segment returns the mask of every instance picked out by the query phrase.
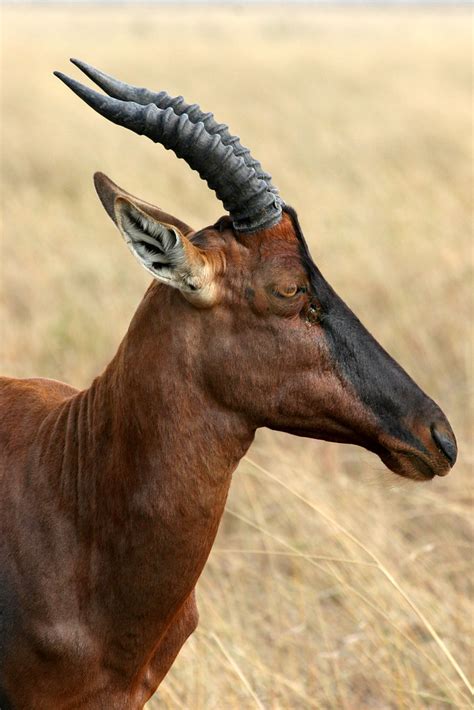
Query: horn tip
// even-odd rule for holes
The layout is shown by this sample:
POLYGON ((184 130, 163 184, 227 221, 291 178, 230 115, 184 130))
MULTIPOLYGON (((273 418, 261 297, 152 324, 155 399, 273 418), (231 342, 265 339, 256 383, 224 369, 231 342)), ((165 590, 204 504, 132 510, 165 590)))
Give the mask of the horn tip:
POLYGON ((105 97, 65 74, 59 71, 55 71, 54 74, 58 78, 70 89, 78 96, 100 113, 101 112, 99 102, 105 97))
POLYGON ((59 79, 64 83, 68 85, 73 80, 61 71, 54 71, 53 74, 55 76, 59 79))
POLYGON ((94 93, 89 89, 82 85, 74 79, 63 73, 64 72, 56 71, 55 70, 54 75, 58 78, 69 88, 76 94, 86 100, 86 92, 94 93))
POLYGON ((73 65, 82 70, 83 70, 91 66, 87 64, 87 63, 80 59, 73 57, 72 56, 69 60, 73 65))

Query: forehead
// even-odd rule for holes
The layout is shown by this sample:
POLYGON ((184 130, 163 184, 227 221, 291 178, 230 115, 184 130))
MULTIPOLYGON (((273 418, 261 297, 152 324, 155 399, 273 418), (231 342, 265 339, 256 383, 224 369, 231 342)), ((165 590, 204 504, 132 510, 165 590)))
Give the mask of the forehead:
POLYGON ((214 252, 217 260, 223 267, 220 273, 225 276, 226 281, 233 282, 238 288, 246 283, 255 287, 267 287, 271 285, 295 283, 302 286, 312 286, 312 270, 316 268, 310 257, 295 211, 285 205, 280 223, 268 229, 251 234, 236 234, 233 228, 231 219, 227 216, 221 218, 212 226, 195 233, 191 238, 194 244, 209 253, 214 252))
POLYGON ((282 259, 287 258, 301 263, 301 246, 292 220, 289 214, 284 211, 281 221, 276 225, 267 230, 263 230, 254 234, 238 236, 238 239, 252 252, 258 253, 263 260, 282 259))
POLYGON ((284 212, 281 221, 270 229, 260 231, 253 234, 237 234, 233 231, 231 220, 227 217, 221 218, 213 227, 204 229, 192 236, 192 240, 195 245, 206 250, 219 250, 225 253, 228 269, 234 266, 249 267, 252 271, 267 268, 280 268, 297 269, 303 273, 306 271, 303 245, 299 237, 298 229, 290 215, 284 212))
POLYGON ((253 235, 247 235, 242 239, 250 251, 250 270, 253 274, 255 283, 267 284, 271 282, 276 283, 286 281, 295 282, 299 285, 304 285, 308 281, 307 270, 303 256, 302 244, 297 222, 288 212, 283 212, 282 219, 278 224, 271 228, 253 235))

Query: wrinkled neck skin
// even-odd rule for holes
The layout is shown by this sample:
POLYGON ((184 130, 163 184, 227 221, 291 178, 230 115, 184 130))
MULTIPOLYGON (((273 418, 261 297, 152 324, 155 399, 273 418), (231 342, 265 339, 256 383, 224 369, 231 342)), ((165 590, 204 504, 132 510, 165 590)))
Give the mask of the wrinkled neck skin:
POLYGON ((186 346, 198 336, 199 312, 180 329, 180 295, 172 289, 154 283, 148 290, 115 357, 103 374, 86 390, 73 397, 63 405, 47 447, 57 447, 54 431, 66 427, 65 448, 57 485, 62 505, 66 507, 86 548, 100 551, 101 581, 108 609, 113 608, 116 618, 127 618, 139 614, 154 635, 153 621, 160 623, 177 609, 193 588, 209 554, 225 504, 232 473, 254 438, 254 428, 239 415, 225 410, 209 397, 200 383, 199 363, 193 361, 191 354, 199 349, 186 346))

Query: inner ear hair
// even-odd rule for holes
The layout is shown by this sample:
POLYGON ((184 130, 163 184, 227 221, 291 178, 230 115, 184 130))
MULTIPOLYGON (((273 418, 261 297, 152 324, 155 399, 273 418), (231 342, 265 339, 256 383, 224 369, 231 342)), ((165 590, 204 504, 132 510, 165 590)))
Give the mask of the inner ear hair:
POLYGON ((114 216, 120 231, 130 250, 142 266, 157 279, 182 291, 188 299, 193 295, 193 303, 200 307, 208 307, 214 303, 216 293, 213 284, 213 270, 209 261, 174 224, 168 224, 149 215, 131 200, 123 196, 117 196, 114 205, 114 216))
POLYGON ((139 257, 144 261, 149 268, 155 268, 161 265, 167 265, 174 268, 178 268, 184 264, 185 256, 181 236, 175 227, 158 221, 146 214, 125 198, 117 198, 116 203, 117 219, 126 238, 139 257))

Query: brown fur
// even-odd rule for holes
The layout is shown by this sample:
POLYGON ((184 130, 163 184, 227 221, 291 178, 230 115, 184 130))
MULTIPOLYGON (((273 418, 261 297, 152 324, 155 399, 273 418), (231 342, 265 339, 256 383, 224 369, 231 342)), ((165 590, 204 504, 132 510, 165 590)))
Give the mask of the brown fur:
MULTIPOLYGON (((285 214, 281 223, 269 231, 237 238, 226 220, 193 236, 193 245, 211 263, 217 296, 212 306, 196 309, 192 296, 154 281, 148 290, 113 361, 84 392, 51 380, 0 379, 1 506, 0 597, 6 611, 0 646, 0 686, 15 710, 141 709, 166 674, 181 647, 198 622, 194 588, 211 549, 224 508, 232 473, 252 442, 256 428, 266 426, 390 451, 393 442, 337 369, 323 332, 305 318, 311 304, 310 285, 290 215, 285 214), (306 288, 293 299, 280 296, 294 284, 306 288)), ((431 465, 443 471, 447 464, 430 443, 431 465)), ((399 472, 417 478, 416 466, 405 463, 399 472)))

